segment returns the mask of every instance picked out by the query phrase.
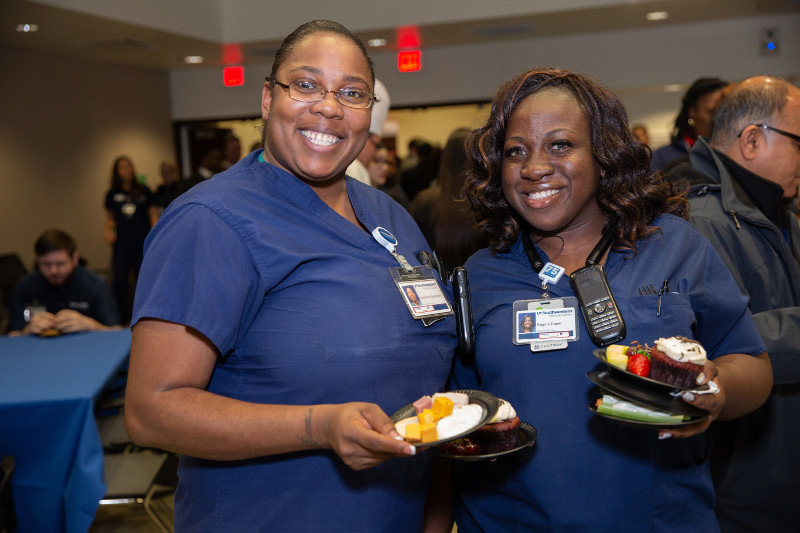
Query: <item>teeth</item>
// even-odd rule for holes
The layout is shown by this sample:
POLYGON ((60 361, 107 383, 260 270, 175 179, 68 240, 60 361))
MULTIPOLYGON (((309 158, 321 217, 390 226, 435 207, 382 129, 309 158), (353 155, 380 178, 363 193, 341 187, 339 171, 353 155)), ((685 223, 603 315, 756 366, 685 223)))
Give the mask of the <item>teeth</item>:
POLYGON ((535 200, 547 198, 552 196, 560 192, 560 189, 551 189, 545 191, 533 193, 526 195, 529 198, 535 200))
POLYGON ((341 139, 337 137, 332 135, 328 135, 308 130, 302 130, 301 134, 312 142, 312 144, 323 146, 330 146, 339 142, 341 139))

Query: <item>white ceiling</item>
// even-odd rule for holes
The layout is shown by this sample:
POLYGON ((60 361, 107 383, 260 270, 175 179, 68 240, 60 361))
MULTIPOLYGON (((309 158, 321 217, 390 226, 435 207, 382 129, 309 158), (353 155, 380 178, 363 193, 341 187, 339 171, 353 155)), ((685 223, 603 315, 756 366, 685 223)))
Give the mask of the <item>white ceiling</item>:
POLYGON ((327 18, 341 22, 366 40, 380 38, 388 40, 385 50, 398 49, 398 28, 410 26, 417 29, 421 48, 484 43, 650 27, 776 14, 800 12, 800 0, 559 0, 504 0, 491 2, 482 0, 190 0, 1 0, 0 8, 0 45, 46 51, 86 59, 122 65, 169 70, 189 68, 182 59, 189 54, 205 57, 204 66, 217 66, 233 62, 240 64, 269 62, 283 36, 301 23, 316 18, 327 18), (645 13, 664 10, 670 14, 668 19, 656 22, 646 21, 645 13), (38 24, 39 30, 34 33, 15 32, 16 24, 38 24), (229 50, 241 50, 241 61, 222 55, 227 43, 229 50))

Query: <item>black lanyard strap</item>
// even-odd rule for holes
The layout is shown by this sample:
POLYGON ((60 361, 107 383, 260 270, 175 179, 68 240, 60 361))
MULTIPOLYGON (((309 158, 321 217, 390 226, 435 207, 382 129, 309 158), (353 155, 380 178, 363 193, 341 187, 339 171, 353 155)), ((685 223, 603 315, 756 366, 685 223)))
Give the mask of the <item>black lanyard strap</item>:
MULTIPOLYGON (((544 266, 544 264, 533 243, 527 230, 522 230, 522 244, 528 259, 534 271, 538 274, 544 266)), ((613 235, 611 231, 607 231, 602 235, 600 240, 588 256, 586 262, 586 266, 591 266, 599 263, 603 256, 609 248, 613 240, 613 235)))

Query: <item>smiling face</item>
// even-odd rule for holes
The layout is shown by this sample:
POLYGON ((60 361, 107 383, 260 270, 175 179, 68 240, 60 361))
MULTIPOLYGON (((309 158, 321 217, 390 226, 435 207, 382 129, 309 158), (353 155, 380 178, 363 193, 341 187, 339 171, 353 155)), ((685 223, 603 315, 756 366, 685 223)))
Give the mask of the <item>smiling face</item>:
POLYGON ((532 319, 530 315, 525 315, 523 319, 522 325, 523 331, 528 332, 532 331, 533 322, 532 319))
POLYGON ((510 206, 531 226, 533 235, 554 235, 577 231, 595 231, 603 226, 604 218, 596 202, 596 191, 600 176, 599 167, 592 155, 592 147, 588 116, 571 92, 565 89, 553 88, 532 94, 521 101, 510 115, 503 148, 502 185, 504 194, 510 206))
POLYGON ((410 287, 406 287, 406 293, 408 298, 412 303, 413 304, 418 304, 419 302, 418 298, 414 290, 410 287))
MULTIPOLYGON (((271 88, 268 83, 264 88, 262 99, 262 117, 266 120, 264 157, 267 161, 293 174, 313 186, 343 178, 347 166, 359 155, 367 140, 371 114, 370 109, 354 109, 341 105, 330 92, 319 102, 302 102, 291 99, 287 90, 277 85, 271 88)), ((343 36, 331 33, 315 33, 296 44, 276 73, 275 78, 284 85, 299 81, 307 81, 335 91, 345 87, 352 87, 372 92, 371 77, 367 60, 355 44, 343 36)))

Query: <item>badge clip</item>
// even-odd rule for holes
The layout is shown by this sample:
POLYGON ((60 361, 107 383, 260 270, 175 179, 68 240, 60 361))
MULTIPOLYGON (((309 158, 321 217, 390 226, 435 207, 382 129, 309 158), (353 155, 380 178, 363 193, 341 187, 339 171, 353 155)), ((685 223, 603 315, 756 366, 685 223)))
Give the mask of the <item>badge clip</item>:
POLYGON ((538 276, 543 282, 548 283, 553 285, 557 283, 565 273, 565 269, 560 266, 550 262, 547 262, 539 272, 538 276))

